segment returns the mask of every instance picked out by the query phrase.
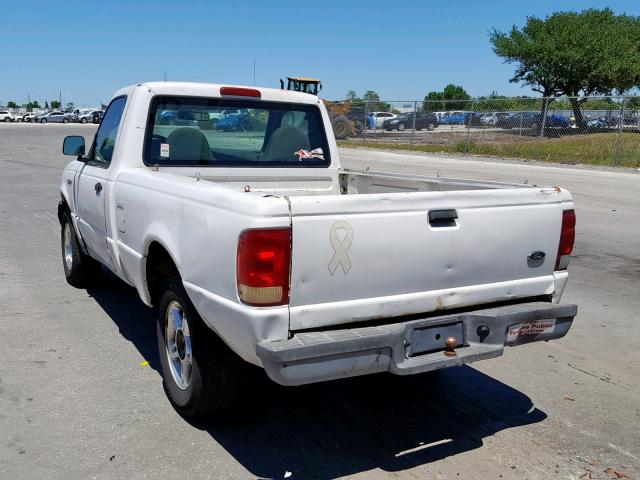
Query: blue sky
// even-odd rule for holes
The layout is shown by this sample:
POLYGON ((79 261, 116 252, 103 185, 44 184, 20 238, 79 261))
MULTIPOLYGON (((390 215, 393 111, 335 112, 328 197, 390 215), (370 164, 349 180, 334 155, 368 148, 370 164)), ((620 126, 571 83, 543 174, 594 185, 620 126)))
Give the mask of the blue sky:
POLYGON ((324 84, 323 97, 341 99, 350 88, 360 93, 370 88, 389 100, 422 99, 427 91, 440 89, 448 83, 460 84, 473 95, 484 95, 494 90, 507 95, 531 94, 530 90, 507 82, 514 69, 492 54, 487 32, 493 27, 504 30, 524 23, 528 15, 544 16, 555 11, 609 6, 617 13, 640 15, 640 4, 637 0, 601 1, 500 0, 408 1, 376 0, 353 2, 345 0, 287 1, 149 1, 64 1, 5 0, 2 7, 0 34, 0 104, 9 101, 26 102, 28 95, 40 101, 56 99, 62 89, 63 102, 72 101, 79 105, 92 105, 107 101, 118 88, 129 84, 162 79, 165 70, 169 80, 179 80, 253 84, 253 63, 256 59, 256 85, 277 87, 279 78, 289 75, 306 75, 321 78, 324 84))

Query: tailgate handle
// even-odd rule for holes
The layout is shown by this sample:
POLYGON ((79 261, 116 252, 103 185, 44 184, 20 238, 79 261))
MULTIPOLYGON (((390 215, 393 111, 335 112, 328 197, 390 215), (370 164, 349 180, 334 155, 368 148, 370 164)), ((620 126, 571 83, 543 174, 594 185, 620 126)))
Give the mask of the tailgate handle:
POLYGON ((435 228, 446 227, 452 227, 456 226, 456 220, 458 217, 457 213, 455 209, 446 209, 444 210, 432 210, 428 212, 428 217, 430 226, 435 228))

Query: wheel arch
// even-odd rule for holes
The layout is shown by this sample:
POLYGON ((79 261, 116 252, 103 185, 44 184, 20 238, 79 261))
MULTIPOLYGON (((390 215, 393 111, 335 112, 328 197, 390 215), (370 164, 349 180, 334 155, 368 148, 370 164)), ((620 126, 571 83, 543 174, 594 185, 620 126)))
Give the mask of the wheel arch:
POLYGON ((156 238, 152 238, 147 241, 144 256, 143 281, 144 292, 149 304, 153 306, 157 305, 162 293, 162 288, 167 279, 175 275, 180 276, 180 271, 178 263, 170 252, 170 249, 160 240, 156 238))
POLYGON ((65 212, 71 213, 71 210, 68 202, 66 197, 65 196, 64 192, 60 192, 60 200, 58 203, 57 212, 57 216, 60 224, 62 224, 62 220, 65 212))

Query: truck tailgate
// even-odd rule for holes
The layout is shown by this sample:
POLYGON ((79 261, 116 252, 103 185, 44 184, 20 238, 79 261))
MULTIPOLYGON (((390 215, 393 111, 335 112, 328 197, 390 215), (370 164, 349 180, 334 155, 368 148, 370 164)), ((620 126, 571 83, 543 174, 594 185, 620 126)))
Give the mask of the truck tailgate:
POLYGON ((570 193, 560 188, 521 187, 501 189, 405 193, 290 197, 292 221, 292 260, 290 306, 290 330, 297 330, 448 309, 518 298, 524 298, 554 293, 554 269, 562 221, 562 211, 573 207, 570 193))

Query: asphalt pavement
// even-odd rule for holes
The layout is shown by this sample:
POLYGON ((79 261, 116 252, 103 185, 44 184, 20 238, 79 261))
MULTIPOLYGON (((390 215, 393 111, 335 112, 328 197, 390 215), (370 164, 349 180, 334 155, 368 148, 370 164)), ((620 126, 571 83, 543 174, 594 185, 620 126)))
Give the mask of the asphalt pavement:
POLYGON ((0 479, 221 478, 275 478, 556 479, 640 477, 640 172, 557 166, 455 156, 411 155, 349 149, 340 150, 345 167, 564 186, 574 194, 577 217, 577 239, 564 301, 579 304, 579 313, 567 338, 508 349, 503 357, 439 372, 406 378, 378 375, 295 388, 258 383, 246 419, 236 424, 191 424, 176 414, 163 393, 155 344, 155 319, 131 289, 105 273, 101 285, 88 291, 72 289, 64 280, 60 255, 60 234, 56 214, 61 170, 69 158, 60 155, 63 135, 80 134, 90 143, 96 127, 89 125, 0 125, 0 339, 3 351, 0 371, 0 479))

